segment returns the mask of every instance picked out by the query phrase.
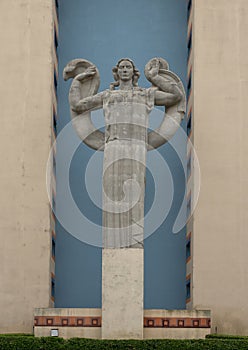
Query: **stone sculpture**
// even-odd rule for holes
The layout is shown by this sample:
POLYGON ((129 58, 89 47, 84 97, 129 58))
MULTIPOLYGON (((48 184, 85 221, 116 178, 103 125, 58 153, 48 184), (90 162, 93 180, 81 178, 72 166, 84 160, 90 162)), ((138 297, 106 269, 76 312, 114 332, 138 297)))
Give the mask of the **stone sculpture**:
POLYGON ((114 81, 108 90, 97 93, 100 82, 98 69, 91 62, 81 59, 73 60, 64 68, 64 79, 73 78, 69 96, 72 122, 80 138, 90 147, 96 150, 104 151, 103 174, 103 241, 102 262, 102 338, 116 339, 129 338, 143 339, 143 293, 144 257, 143 253, 145 176, 147 151, 159 147, 170 139, 176 132, 185 113, 185 95, 183 86, 179 78, 169 70, 168 64, 163 58, 152 58, 145 67, 145 75, 152 84, 151 88, 141 88, 137 85, 140 74, 131 59, 122 58, 113 69, 114 81), (148 132, 149 114, 155 105, 165 106, 165 115, 160 127, 156 130, 148 132), (91 119, 91 110, 103 108, 105 123, 105 132, 95 129, 91 119))
POLYGON ((127 58, 122 58, 113 69, 115 82, 111 84, 109 90, 97 93, 100 82, 99 72, 91 62, 83 59, 71 60, 64 69, 64 79, 73 78, 69 96, 72 122, 80 138, 91 148, 104 151, 103 188, 103 246, 107 248, 130 247, 142 247, 144 225, 143 221, 144 209, 146 151, 160 146, 169 140, 176 132, 185 113, 185 95, 182 83, 178 77, 169 70, 168 62, 161 58, 153 58, 145 65, 145 76, 153 85, 149 88, 142 88, 138 86, 139 72, 132 61, 127 58), (148 132, 148 116, 154 106, 165 106, 166 111, 164 119, 157 130, 148 132), (105 120, 105 133, 96 129, 91 120, 90 111, 103 108, 105 120))

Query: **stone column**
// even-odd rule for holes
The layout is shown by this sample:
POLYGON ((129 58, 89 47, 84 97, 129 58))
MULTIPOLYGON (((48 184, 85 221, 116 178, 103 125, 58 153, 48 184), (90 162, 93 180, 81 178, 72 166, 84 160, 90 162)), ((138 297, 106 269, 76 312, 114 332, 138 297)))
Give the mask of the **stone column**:
POLYGON ((106 123, 103 178, 103 245, 102 268, 102 338, 117 339, 143 339, 143 290, 144 258, 143 242, 144 230, 144 204, 147 139, 148 108, 145 100, 135 104, 136 92, 120 92, 116 91, 111 104, 111 96, 108 97, 108 102, 104 104, 105 119, 106 123), (117 117, 121 114, 121 124, 117 117), (129 102, 119 103, 120 99, 129 102), (114 102, 118 99, 118 105, 114 102))

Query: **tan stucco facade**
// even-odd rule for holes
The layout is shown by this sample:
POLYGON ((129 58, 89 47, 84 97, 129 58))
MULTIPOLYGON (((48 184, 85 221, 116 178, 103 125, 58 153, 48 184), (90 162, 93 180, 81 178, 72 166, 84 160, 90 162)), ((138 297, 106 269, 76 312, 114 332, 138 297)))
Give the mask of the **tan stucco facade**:
POLYGON ((46 167, 51 141, 52 93, 53 62, 51 58, 53 34, 52 1, 48 0, 1 0, 0 5, 0 30, 1 44, 0 67, 1 82, 0 86, 1 110, 1 121, 0 136, 1 158, 0 186, 1 190, 0 205, 0 230, 1 234, 0 257, 0 308, 1 312, 0 325, 0 332, 32 332, 33 324, 33 307, 47 307, 51 306, 50 289, 50 212, 45 179, 46 167))
POLYGON ((207 307, 212 309, 212 331, 220 333, 241 334, 248 334, 247 316, 248 312, 247 294, 248 290, 248 256, 247 252, 248 242, 248 164, 247 160, 248 148, 248 121, 246 109, 248 92, 248 45, 247 38, 248 16, 248 2, 244 0, 195 0, 194 5, 194 23, 193 44, 194 64, 193 68, 194 124, 194 144, 200 162, 201 172, 201 188, 199 200, 194 216, 192 295, 192 308, 199 308, 207 307))
MULTIPOLYGON (((191 279, 191 297, 187 309, 212 309, 212 332, 235 334, 248 334, 247 316, 248 312, 247 292, 248 288, 248 209, 248 137, 248 120, 245 107, 248 94, 248 43, 247 39, 248 17, 248 0, 194 0, 191 18, 193 25, 193 46, 189 61, 192 66, 192 91, 189 102, 192 106, 194 123, 192 138, 201 166, 201 191, 193 222, 188 223, 192 246, 191 258, 187 266, 187 274, 191 279)), ((2 169, 0 173, 1 196, 0 201, 0 226, 1 230, 0 261, 0 308, 1 312, 0 333, 32 332, 34 308, 48 308, 53 306, 51 295, 51 274, 54 270, 54 264, 51 258, 51 231, 50 210, 46 189, 46 168, 51 142, 51 123, 55 98, 53 86, 54 67, 56 59, 54 55, 54 2, 50 0, 0 0, 0 26, 1 48, 0 62, 1 80, 0 88, 1 112, 0 144, 2 169)), ((177 334, 178 330, 144 329, 144 337, 184 337, 184 333, 177 334)), ((100 328, 87 329, 87 336, 100 337, 100 328)), ((71 336, 69 328, 65 327, 60 329, 64 337, 71 336)), ((37 332, 40 336, 44 330, 49 334, 51 326, 37 332)), ((192 175, 188 184, 193 190, 194 180, 192 175)), ((199 332, 199 337, 205 336, 204 330, 199 332)), ((188 329, 183 331, 188 338, 188 329)), ((147 310, 144 315, 150 316, 147 310)))

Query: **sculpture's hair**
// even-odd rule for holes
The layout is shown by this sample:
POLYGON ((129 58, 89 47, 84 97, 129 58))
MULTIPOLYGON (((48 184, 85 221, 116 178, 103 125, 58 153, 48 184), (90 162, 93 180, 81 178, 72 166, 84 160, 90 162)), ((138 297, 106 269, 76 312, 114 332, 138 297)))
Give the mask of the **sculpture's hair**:
POLYGON ((123 58, 119 60, 116 66, 112 68, 113 75, 115 80, 115 82, 111 83, 110 86, 110 90, 113 90, 120 85, 120 79, 118 74, 118 70, 119 66, 122 61, 128 61, 132 64, 134 73, 133 74, 132 82, 134 87, 137 86, 138 86, 138 80, 140 76, 140 72, 139 71, 135 66, 132 60, 128 58, 123 58))

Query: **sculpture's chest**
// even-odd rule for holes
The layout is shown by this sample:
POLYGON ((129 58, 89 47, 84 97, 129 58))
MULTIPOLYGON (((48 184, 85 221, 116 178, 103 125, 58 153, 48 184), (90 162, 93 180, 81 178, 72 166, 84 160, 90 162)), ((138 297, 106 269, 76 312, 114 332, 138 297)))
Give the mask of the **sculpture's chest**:
POLYGON ((106 124, 125 123, 129 123, 146 127, 148 126, 148 116, 153 106, 152 98, 149 93, 147 89, 136 88, 126 91, 119 90, 113 91, 108 91, 105 96, 103 100, 103 106, 106 124))

